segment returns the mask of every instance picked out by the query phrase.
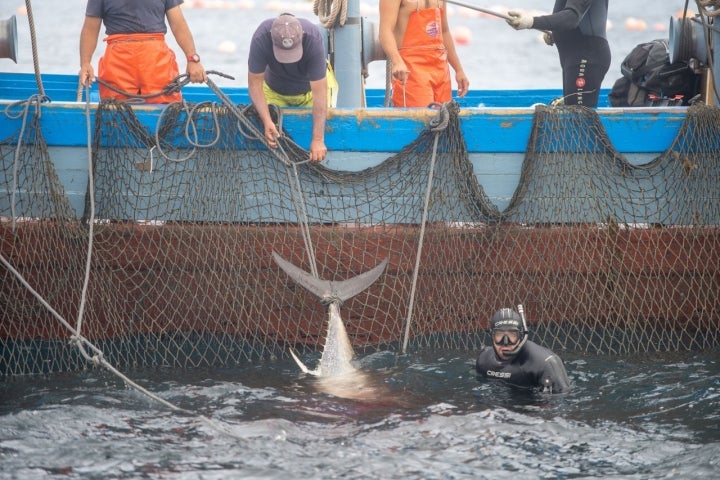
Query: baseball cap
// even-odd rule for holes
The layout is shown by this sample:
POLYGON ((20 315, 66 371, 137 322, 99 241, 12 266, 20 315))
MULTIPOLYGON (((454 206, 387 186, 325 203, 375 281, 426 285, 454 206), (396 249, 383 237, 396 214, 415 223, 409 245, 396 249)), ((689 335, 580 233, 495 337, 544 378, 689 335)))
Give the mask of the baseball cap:
POLYGON ((302 42, 303 30, 300 21, 293 15, 288 13, 284 13, 274 20, 271 29, 274 56, 279 63, 291 63, 298 62, 301 58, 303 54, 302 42))

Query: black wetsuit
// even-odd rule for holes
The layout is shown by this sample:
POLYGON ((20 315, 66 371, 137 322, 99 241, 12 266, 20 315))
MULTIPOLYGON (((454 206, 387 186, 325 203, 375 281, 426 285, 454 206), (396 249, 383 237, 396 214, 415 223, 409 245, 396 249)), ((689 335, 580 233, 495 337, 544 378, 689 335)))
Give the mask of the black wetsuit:
POLYGON ((553 393, 561 393, 569 390, 570 384, 562 360, 550 350, 531 341, 527 341, 519 353, 509 360, 502 360, 498 358, 492 346, 486 347, 479 353, 476 362, 476 369, 478 374, 488 379, 498 379, 517 387, 534 388, 553 393))
POLYGON ((610 66, 611 55, 606 33, 608 0, 556 0, 552 15, 534 17, 533 29, 551 31, 558 51, 563 74, 563 86, 564 104, 569 105, 583 105, 589 107, 596 107, 602 82, 610 66))

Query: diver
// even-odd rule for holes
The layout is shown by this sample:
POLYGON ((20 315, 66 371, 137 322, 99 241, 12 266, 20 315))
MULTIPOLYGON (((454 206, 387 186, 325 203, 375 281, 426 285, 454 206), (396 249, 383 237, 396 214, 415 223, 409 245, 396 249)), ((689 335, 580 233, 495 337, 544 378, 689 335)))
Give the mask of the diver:
POLYGON ((607 37, 608 0, 556 0, 551 15, 536 16, 518 11, 507 12, 510 18, 505 21, 516 30, 531 29, 542 31, 545 43, 550 46, 556 45, 558 51, 563 80, 563 105, 582 105, 593 108, 597 107, 602 83, 611 63, 611 52, 607 37))
POLYGON ((503 308, 494 313, 490 322, 490 333, 493 344, 482 349, 476 360, 476 369, 479 377, 490 379, 497 379, 513 386, 534 389, 549 393, 561 393, 569 391, 570 383, 562 360, 550 350, 527 339, 529 333, 522 310, 522 306, 518 306, 519 312, 509 308, 503 308))

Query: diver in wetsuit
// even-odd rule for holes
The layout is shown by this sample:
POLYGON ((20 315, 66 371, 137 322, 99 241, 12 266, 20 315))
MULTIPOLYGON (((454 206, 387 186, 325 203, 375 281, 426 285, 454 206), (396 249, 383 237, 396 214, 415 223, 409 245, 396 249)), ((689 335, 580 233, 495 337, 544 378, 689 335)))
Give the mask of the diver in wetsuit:
POLYGON ((476 368, 478 375, 490 379, 498 379, 514 386, 535 389, 550 393, 560 393, 567 392, 570 388, 570 383, 565 369, 562 360, 550 350, 528 340, 528 331, 523 317, 516 311, 510 308, 504 308, 496 311, 490 322, 490 329, 493 345, 484 348, 479 354, 476 361, 476 368))
POLYGON ((545 32, 544 39, 548 45, 556 44, 563 73, 563 99, 565 105, 583 105, 589 107, 597 107, 601 85, 611 63, 611 53, 607 39, 606 30, 609 0, 556 0, 552 14, 534 17, 517 11, 509 11, 507 23, 517 30, 531 28, 545 32))

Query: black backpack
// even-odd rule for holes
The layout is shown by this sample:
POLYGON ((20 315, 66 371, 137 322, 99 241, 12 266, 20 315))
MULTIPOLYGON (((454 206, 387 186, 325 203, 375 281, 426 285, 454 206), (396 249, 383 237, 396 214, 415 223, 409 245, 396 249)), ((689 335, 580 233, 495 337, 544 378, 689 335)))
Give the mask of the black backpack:
POLYGON ((665 105, 688 105, 690 100, 699 92, 700 76, 694 73, 686 61, 669 62, 668 39, 657 39, 652 41, 637 45, 625 58, 621 65, 622 77, 616 81, 609 95, 610 104, 615 107, 665 105))

